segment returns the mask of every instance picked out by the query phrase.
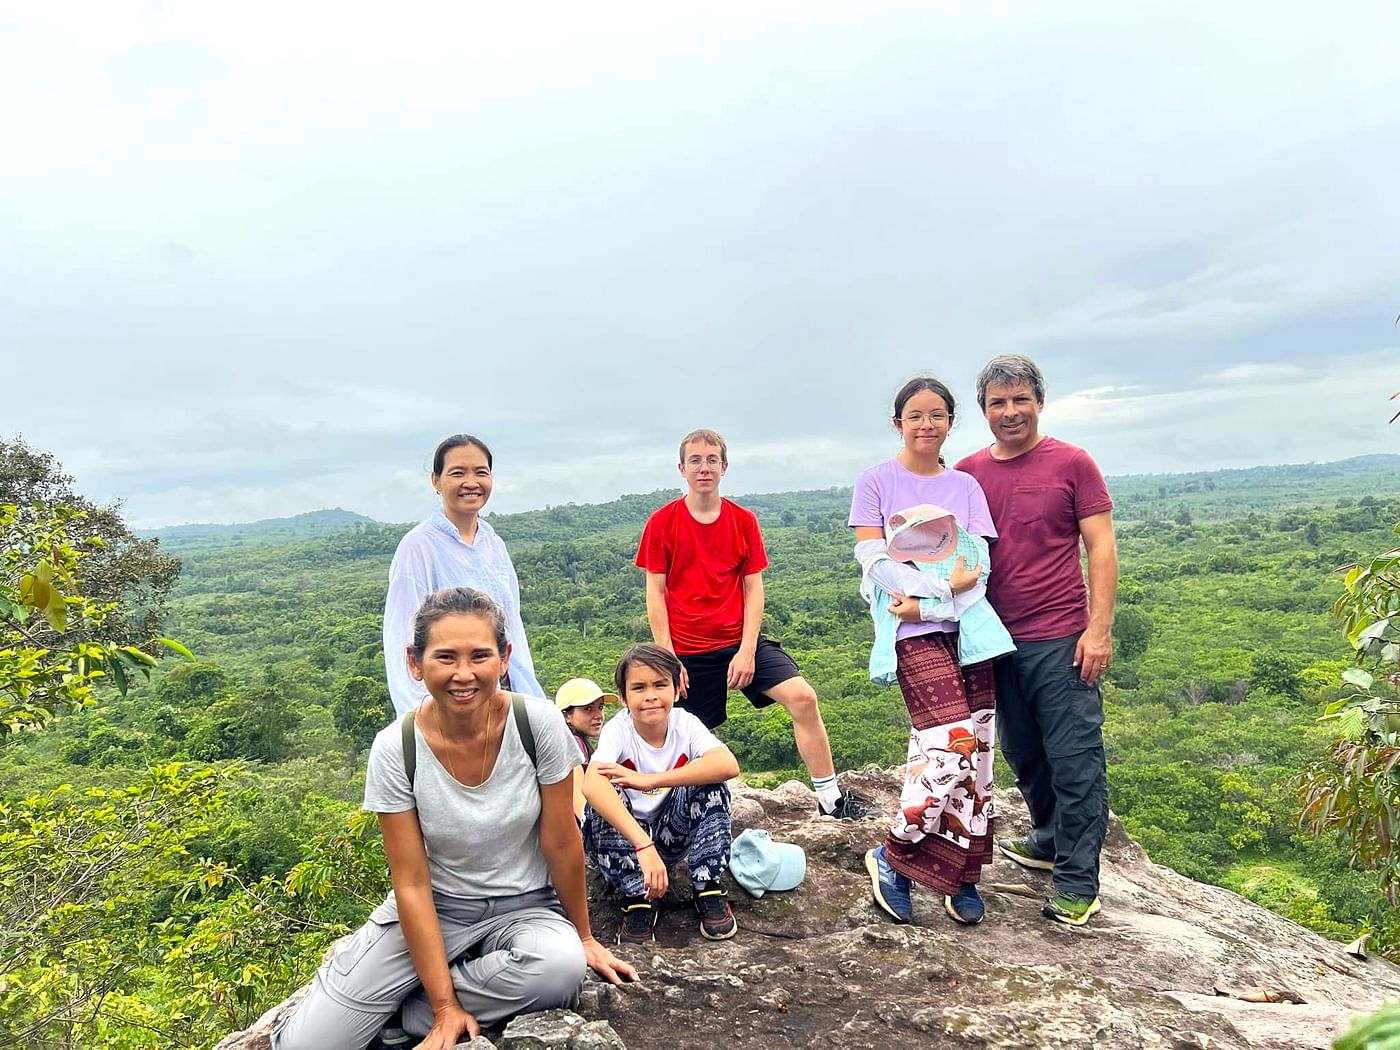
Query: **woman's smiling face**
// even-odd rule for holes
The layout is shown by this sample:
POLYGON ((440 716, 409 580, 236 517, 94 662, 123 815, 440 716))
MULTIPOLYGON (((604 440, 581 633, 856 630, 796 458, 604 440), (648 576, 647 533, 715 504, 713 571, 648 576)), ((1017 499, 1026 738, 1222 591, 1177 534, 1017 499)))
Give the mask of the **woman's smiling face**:
POLYGON ((484 452, 475 445, 468 444, 452 448, 445 455, 441 474, 432 475, 433 486, 441 493, 444 512, 471 515, 479 514, 491 495, 493 483, 491 468, 484 452))
POLYGON ((499 651, 493 625, 488 617, 471 613, 455 613, 443 616, 432 624, 421 661, 414 659, 410 648, 410 670, 414 678, 423 682, 432 697, 445 710, 468 710, 486 703, 495 696, 501 679, 508 667, 509 645, 504 653, 499 651))

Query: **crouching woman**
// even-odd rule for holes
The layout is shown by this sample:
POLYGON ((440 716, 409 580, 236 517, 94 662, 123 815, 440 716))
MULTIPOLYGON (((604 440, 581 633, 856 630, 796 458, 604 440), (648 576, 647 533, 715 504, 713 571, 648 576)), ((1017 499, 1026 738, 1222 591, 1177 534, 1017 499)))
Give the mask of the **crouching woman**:
POLYGON ((378 814, 394 890, 344 948, 320 968, 306 997, 272 1037, 272 1050, 363 1050, 399 1008, 404 1030, 422 1038, 417 1050, 446 1050, 517 1013, 573 1005, 587 964, 613 983, 636 979, 635 971, 592 938, 586 903, 581 838, 572 807, 572 772, 579 755, 561 715, 546 701, 528 697, 521 708, 529 727, 519 726, 512 695, 499 687, 511 656, 503 614, 490 597, 469 588, 446 588, 428 596, 417 613, 407 657, 410 672, 430 694, 412 715, 411 734, 398 721, 379 733, 370 749, 364 807, 378 814), (415 758, 405 761, 409 739, 415 758))

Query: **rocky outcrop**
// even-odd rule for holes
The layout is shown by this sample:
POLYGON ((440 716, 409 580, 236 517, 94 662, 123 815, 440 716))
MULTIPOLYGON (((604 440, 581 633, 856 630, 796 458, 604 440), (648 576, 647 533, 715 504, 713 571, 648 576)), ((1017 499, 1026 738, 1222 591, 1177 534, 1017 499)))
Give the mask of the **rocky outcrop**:
MULTIPOLYGON (((812 792, 793 782, 771 791, 735 786, 735 829, 758 826, 806 849, 808 877, 799 890, 751 899, 738 888, 731 893, 741 931, 732 941, 709 943, 698 934, 683 875, 676 879, 658 923, 656 945, 632 954, 644 983, 620 989, 589 980, 576 1014, 561 1011, 517 1019, 502 1033, 487 1033, 498 1047, 617 1048, 709 1049, 719 1043, 756 1050, 799 1047, 856 1048, 916 1045, 922 1048, 1211 1048, 1215 1050, 1307 1050, 1328 1047, 1353 1016, 1400 997, 1400 969, 1380 959, 1358 960, 1338 946, 1225 890, 1196 883, 1151 862, 1113 819, 1103 858, 1103 912, 1079 930, 1055 924, 1039 915, 1049 878, 999 859, 983 875, 987 920, 975 928, 957 927, 944 916, 940 897, 916 890, 914 924, 893 925, 873 907, 861 856, 883 838, 884 817, 853 823, 817 817, 812 792)), ((894 811, 897 783, 892 775, 872 767, 850 779, 881 815, 894 811)), ((251 1030, 225 1039, 217 1050, 266 1050, 266 1030, 294 996, 251 1030)), ((1026 814, 1017 794, 998 792, 1001 834, 1025 831, 1026 814)), ((595 888, 593 916, 600 940, 615 935, 615 909, 595 888)))

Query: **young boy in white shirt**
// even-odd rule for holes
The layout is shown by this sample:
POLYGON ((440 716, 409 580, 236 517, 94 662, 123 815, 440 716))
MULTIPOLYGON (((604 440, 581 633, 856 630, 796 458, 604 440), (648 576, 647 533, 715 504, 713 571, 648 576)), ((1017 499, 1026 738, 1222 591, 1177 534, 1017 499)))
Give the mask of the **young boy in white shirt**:
POLYGON ((668 868, 685 855, 694 889, 702 936, 716 941, 734 936, 737 926, 720 880, 729 864, 731 839, 730 798, 725 781, 740 772, 735 756, 692 713, 674 707, 681 676, 681 663, 672 652, 654 644, 640 644, 627 651, 617 665, 614 680, 624 708, 604 726, 582 785, 587 801, 584 824, 584 848, 606 881, 625 896, 619 943, 643 944, 654 940, 655 909, 652 903, 668 888, 668 868))

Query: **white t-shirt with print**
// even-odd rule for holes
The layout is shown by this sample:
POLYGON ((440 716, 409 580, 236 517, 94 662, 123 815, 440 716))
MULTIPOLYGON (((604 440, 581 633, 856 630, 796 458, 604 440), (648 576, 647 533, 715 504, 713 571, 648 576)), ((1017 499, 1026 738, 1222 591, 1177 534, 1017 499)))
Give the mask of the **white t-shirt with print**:
MULTIPOLYGON (((659 773, 678 768, 714 749, 724 746, 696 716, 680 708, 672 708, 668 720, 667 737, 659 749, 647 743, 636 730, 629 711, 623 710, 608 721, 602 728, 591 763, 616 763, 643 773, 659 773)), ((626 788, 626 797, 633 815, 639 820, 646 820, 659 808, 670 789, 663 787, 646 792, 626 788)))

